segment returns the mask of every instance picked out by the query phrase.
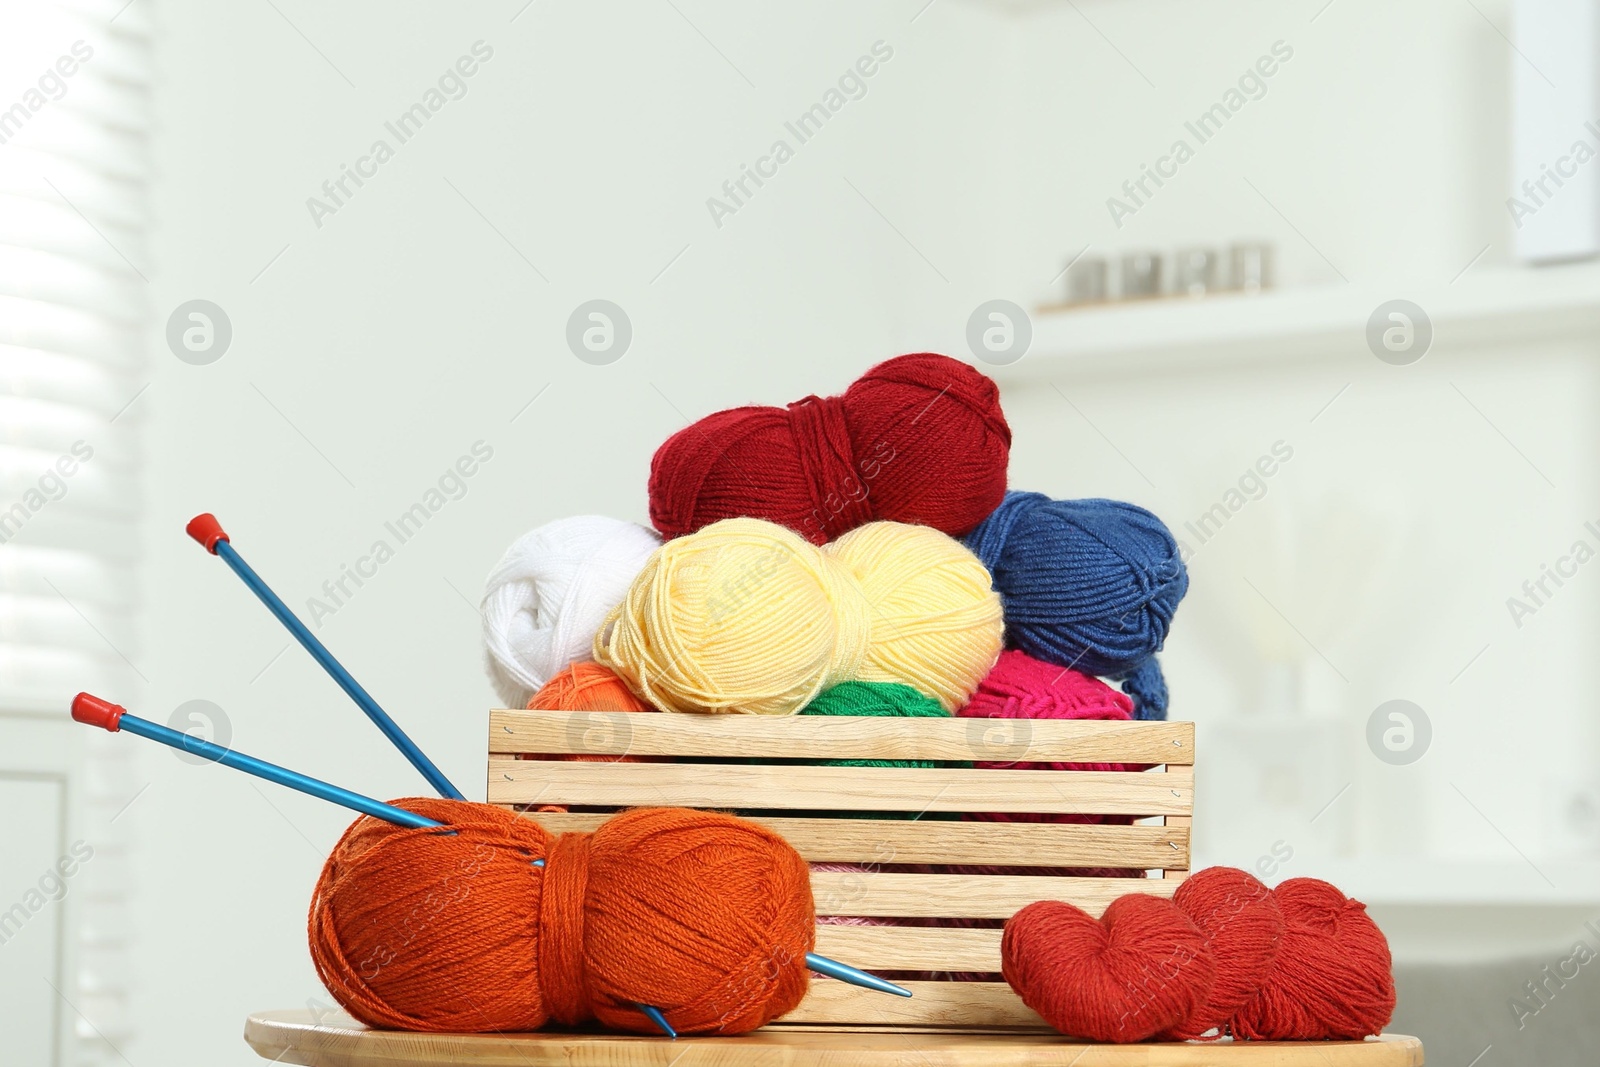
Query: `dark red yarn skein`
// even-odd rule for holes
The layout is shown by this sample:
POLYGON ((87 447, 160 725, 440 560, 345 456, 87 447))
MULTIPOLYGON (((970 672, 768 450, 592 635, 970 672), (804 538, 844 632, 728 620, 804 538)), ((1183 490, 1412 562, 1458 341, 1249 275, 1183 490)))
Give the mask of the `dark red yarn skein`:
POLYGON ((1179 887, 1173 901, 1205 935, 1216 965, 1216 977, 1209 995, 1196 1011, 1162 1037, 1166 1040, 1195 1039, 1216 1027, 1222 1037, 1231 1019, 1256 993, 1268 977, 1278 953, 1286 925, 1274 893, 1250 873, 1236 868, 1212 867, 1190 876, 1179 887))
POLYGON ((1145 894, 1127 894, 1113 901, 1099 921, 1073 905, 1059 901, 1039 901, 1018 911, 1006 924, 1002 942, 1003 976, 1026 1004, 1062 1034, 1096 1041, 1123 1043, 1142 1041, 1177 1026, 1203 1004, 1214 981, 1214 963, 1204 935, 1173 902, 1145 894))
POLYGON ((1358 1040, 1381 1033, 1392 1017, 1396 999, 1388 941, 1360 903, 1317 878, 1292 878, 1270 891, 1245 871, 1213 867, 1187 879, 1173 901, 1131 893, 1113 902, 1099 923, 1071 904, 1045 900, 1025 907, 1007 922, 1002 943, 1003 974, 1023 1001, 1063 1034, 1102 1041, 1186 1040, 1217 1029, 1218 1035, 1247 1040, 1358 1040))
POLYGON ((1313 878, 1292 878, 1278 885, 1273 892, 1286 924, 1278 955, 1262 986, 1236 1016, 1229 1029, 1239 1038, 1278 1040, 1355 1040, 1380 1033, 1392 1017, 1396 999, 1391 956, 1386 939, 1361 902, 1348 898, 1332 884, 1313 878))
POLYGON ((782 524, 820 545, 870 521, 885 520, 930 526, 956 538, 970 531, 997 507, 1004 495, 1011 433, 1001 410, 996 383, 964 363, 932 352, 896 357, 872 367, 839 397, 808 397, 785 408, 750 406, 715 412, 673 435, 654 453, 649 480, 650 516, 655 528, 671 539, 728 517, 750 516, 782 524))

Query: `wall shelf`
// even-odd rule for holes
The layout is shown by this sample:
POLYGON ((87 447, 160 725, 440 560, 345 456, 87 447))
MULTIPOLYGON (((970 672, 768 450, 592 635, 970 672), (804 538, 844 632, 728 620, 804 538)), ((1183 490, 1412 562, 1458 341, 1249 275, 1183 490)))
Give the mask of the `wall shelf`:
POLYGON ((992 369, 997 378, 1021 383, 1041 377, 1118 377, 1126 374, 1295 358, 1325 358, 1352 355, 1373 359, 1364 342, 1367 321, 1378 305, 1395 298, 1411 300, 1427 312, 1435 331, 1431 355, 1516 341, 1600 335, 1600 264, 1587 263, 1560 267, 1486 269, 1463 276, 1454 283, 1431 286, 1346 284, 1336 286, 1275 290, 1255 295, 1224 293, 1202 298, 1171 298, 1074 310, 1043 309, 1032 313, 1033 337, 1027 356, 1012 366, 992 369))

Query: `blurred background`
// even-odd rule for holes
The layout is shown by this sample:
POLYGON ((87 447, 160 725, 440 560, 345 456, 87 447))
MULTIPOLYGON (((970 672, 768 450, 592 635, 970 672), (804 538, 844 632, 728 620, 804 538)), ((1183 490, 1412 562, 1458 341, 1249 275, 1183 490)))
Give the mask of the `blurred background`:
POLYGON ((715 0, 316 5, 299 0, 9 0, 0 25, 0 683, 0 997, 10 1064, 259 1063, 238 1036, 248 1010, 330 1006, 302 944, 307 893, 347 813, 155 747, 72 727, 66 702, 86 688, 144 715, 380 797, 418 793, 416 776, 237 582, 182 534, 193 513, 215 511, 248 558, 453 778, 481 797, 488 688, 475 609, 486 573, 517 534, 580 511, 646 521, 645 476, 653 448, 684 423, 729 405, 837 392, 871 363, 908 350, 946 351, 997 377, 1015 436, 1011 484, 1056 495, 1125 497, 1159 513, 1184 543, 1193 582, 1164 654, 1176 716, 1199 724, 1197 862, 1327 878, 1366 901, 1392 940, 1401 978, 1397 1031, 1420 1033, 1436 1063, 1594 1063, 1600 964, 1566 966, 1579 942, 1600 953, 1600 664, 1600 373, 1600 19, 1581 0, 1261 0, 907 0, 750 6, 715 0), (381 539, 394 551, 350 596, 325 592, 381 539), (423 527, 400 543, 384 524, 442 494, 423 527), (473 450, 489 454, 469 480, 439 480, 473 450))

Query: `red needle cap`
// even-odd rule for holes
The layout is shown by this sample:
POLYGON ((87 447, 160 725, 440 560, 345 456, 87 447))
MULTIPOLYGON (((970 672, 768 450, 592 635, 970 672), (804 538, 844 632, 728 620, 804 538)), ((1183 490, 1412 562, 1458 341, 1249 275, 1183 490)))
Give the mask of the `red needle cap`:
POLYGON ((119 732, 120 722, 126 708, 85 692, 80 692, 72 701, 71 710, 72 718, 78 722, 102 728, 110 732, 119 732))
POLYGON ((190 520, 186 527, 186 532, 209 552, 215 555, 217 542, 230 540, 218 521, 212 513, 201 513, 190 520))

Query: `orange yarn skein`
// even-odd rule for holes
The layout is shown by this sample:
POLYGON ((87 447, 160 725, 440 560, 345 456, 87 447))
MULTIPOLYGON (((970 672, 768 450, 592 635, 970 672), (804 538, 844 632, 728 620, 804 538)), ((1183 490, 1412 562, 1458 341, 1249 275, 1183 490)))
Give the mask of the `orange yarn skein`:
POLYGON ((571 665, 553 676, 528 702, 528 709, 614 712, 651 712, 657 710, 643 701, 610 669, 591 661, 582 661, 571 665))
POLYGON ((655 1033, 638 1004, 655 1004, 679 1033, 744 1033, 795 1008, 807 989, 806 953, 813 948, 815 916, 806 863, 779 835, 729 815, 681 809, 639 809, 616 815, 591 834, 552 835, 536 824, 497 807, 461 801, 413 797, 396 805, 448 824, 445 830, 404 828, 368 817, 356 820, 337 844, 319 877, 309 916, 310 950, 319 975, 335 999, 356 1018, 373 1027, 426 1031, 515 1031, 595 1020, 610 1028, 655 1033))
MULTIPOLYGON (((628 712, 653 712, 657 710, 639 699, 612 670, 591 661, 583 661, 571 665, 553 676, 528 702, 528 709, 559 711, 581 711, 599 713, 628 712)), ((526 758, 587 762, 656 762, 653 758, 610 754, 572 754, 534 755, 526 758)), ((538 810, 566 810, 562 807, 545 805, 538 810)), ((595 725, 603 729, 609 721, 601 717, 595 725)))

